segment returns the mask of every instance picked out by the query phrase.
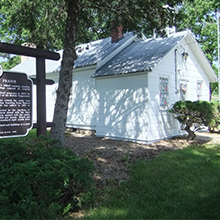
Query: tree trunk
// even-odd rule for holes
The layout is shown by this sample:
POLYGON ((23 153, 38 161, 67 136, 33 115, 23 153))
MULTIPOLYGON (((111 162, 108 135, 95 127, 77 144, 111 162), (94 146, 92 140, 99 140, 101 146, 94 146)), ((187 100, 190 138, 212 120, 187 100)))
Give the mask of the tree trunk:
POLYGON ((187 133, 188 131, 188 135, 187 139, 189 140, 193 140, 196 136, 194 132, 190 129, 191 125, 186 124, 186 127, 184 129, 187 133))
POLYGON ((64 47, 59 79, 59 85, 57 91, 57 97, 55 105, 53 121, 56 125, 51 128, 50 138, 59 140, 60 143, 63 147, 65 144, 65 132, 67 116, 69 99, 70 93, 72 86, 72 78, 74 62, 76 58, 75 44, 77 40, 79 18, 80 8, 79 10, 78 0, 66 0, 67 6, 67 14, 68 12, 66 23, 66 29, 64 47))

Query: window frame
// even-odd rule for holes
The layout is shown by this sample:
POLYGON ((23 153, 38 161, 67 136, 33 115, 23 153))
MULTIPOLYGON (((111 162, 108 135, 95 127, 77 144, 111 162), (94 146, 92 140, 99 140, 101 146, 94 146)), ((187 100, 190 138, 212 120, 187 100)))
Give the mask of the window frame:
POLYGON ((203 81, 201 80, 197 80, 196 89, 196 94, 197 100, 201 100, 203 88, 203 81), (199 87, 200 84, 200 89, 199 87))
POLYGON ((169 108, 169 87, 170 89, 169 85, 170 81, 169 83, 169 77, 167 76, 159 76, 159 106, 160 110, 168 110, 169 108), (165 85, 163 85, 161 84, 161 80, 165 80, 167 81, 165 85), (162 98, 162 94, 163 95, 167 96, 164 98, 162 98), (162 105, 163 102, 166 102, 165 105, 162 105), (164 89, 162 92, 161 88, 165 88, 164 89), (163 100, 165 101, 162 101, 163 100))

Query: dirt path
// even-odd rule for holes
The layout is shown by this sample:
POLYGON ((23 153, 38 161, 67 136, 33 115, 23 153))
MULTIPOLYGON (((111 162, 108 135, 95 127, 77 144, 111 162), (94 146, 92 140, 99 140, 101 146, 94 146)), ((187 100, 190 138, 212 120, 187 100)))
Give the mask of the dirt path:
POLYGON ((187 141, 186 138, 181 137, 159 141, 154 143, 148 144, 140 144, 132 142, 124 141, 114 140, 92 136, 87 135, 74 132, 70 132, 66 137, 66 146, 73 149, 76 154, 81 157, 88 156, 95 166, 96 170, 94 176, 98 188, 102 188, 110 182, 117 183, 121 181, 125 180, 129 178, 128 170, 129 164, 132 164, 138 161, 139 159, 144 160, 153 157, 157 157, 160 152, 184 148, 191 144, 202 144, 206 142, 213 143, 220 142, 220 134, 214 133, 198 132, 195 140, 191 141, 187 141))

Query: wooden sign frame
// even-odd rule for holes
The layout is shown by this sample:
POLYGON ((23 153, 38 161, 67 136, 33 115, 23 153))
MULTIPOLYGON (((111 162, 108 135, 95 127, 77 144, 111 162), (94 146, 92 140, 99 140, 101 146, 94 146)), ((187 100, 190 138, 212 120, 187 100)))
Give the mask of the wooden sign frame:
POLYGON ((37 88, 37 123, 36 123, 32 126, 37 129, 37 136, 42 135, 47 136, 47 127, 50 127, 54 125, 53 123, 47 123, 46 120, 46 85, 50 85, 55 84, 53 80, 46 79, 45 64, 45 59, 58 60, 60 59, 60 54, 58 53, 53 52, 39 49, 31 48, 26 47, 17 45, 9 44, 0 42, 0 52, 5 53, 35 57, 36 59, 36 79, 32 79, 34 84, 36 84, 37 88))

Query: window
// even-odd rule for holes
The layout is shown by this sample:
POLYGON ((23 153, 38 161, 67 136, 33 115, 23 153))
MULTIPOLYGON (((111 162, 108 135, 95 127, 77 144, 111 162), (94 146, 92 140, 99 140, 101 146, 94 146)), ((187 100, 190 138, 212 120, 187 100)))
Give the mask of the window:
POLYGON ((168 78, 160 77, 160 86, 159 84, 160 88, 160 108, 163 109, 167 109, 168 107, 169 96, 168 95, 168 78))
POLYGON ((197 100, 200 100, 202 96, 202 81, 197 81, 197 100))

